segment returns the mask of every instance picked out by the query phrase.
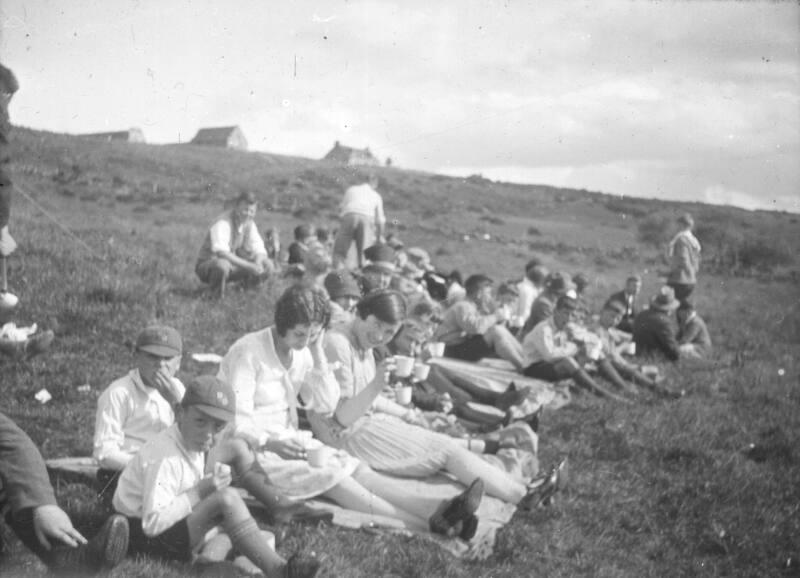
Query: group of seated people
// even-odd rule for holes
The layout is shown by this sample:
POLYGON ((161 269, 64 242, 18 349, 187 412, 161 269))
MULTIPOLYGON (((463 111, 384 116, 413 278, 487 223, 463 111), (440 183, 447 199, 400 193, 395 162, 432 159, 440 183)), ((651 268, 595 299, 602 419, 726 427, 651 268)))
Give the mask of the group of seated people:
MULTIPOLYGON (((594 319, 585 301, 588 277, 548 271, 537 258, 527 264, 522 281, 502 283, 495 299, 493 279, 480 273, 461 282, 460 275, 438 273, 424 248, 406 248, 395 236, 366 249, 361 270, 330 270, 329 249, 309 226, 299 226, 286 268, 291 281, 274 304, 274 324, 236 340, 222 359, 218 373, 193 378, 184 386, 177 378, 184 346, 179 332, 169 326, 148 326, 138 335, 132 371, 110 384, 98 400, 94 441, 101 495, 115 513, 105 526, 125 535, 128 551, 215 567, 225 565, 269 577, 313 577, 321 565, 315 557, 298 552, 287 560, 278 555, 236 487, 258 502, 270 523, 331 518, 330 512, 305 505, 304 500, 320 496, 350 510, 392 517, 407 528, 469 541, 478 529, 477 510, 485 494, 527 509, 548 504, 563 483, 564 461, 540 474, 537 463, 525 469, 507 467, 492 455, 509 448, 520 449, 538 428, 538 412, 511 424, 511 408, 523 404, 528 393, 511 381, 505 391, 488 391, 433 364, 413 383, 415 390, 410 402, 397 397, 399 355, 428 360, 441 343, 444 356, 473 363, 490 356, 507 361, 510 374, 552 382, 569 379, 583 388, 616 399, 626 399, 597 382, 598 374, 622 392, 636 392, 628 381, 657 390, 658 378, 646 373, 625 354, 634 349, 637 356, 659 353, 669 360, 708 355, 711 345, 706 326, 688 302, 679 304, 669 286, 661 289, 643 312, 637 308, 641 277, 629 277, 624 290, 611 296, 594 319), (413 492, 403 478, 425 478, 441 472, 462 483, 464 490, 445 501, 413 492), (453 435, 434 426, 432 416, 455 415, 478 437, 453 435), (493 421, 475 412, 475 404, 493 407, 502 417, 493 421), (674 330, 670 313, 676 310, 680 329, 674 330), (309 453, 325 456, 311 464, 309 453)), ((284 265, 270 258, 252 222, 254 203, 245 197, 212 228, 197 266, 198 275, 215 284, 221 295, 237 270, 237 250, 219 252, 220 244, 244 242, 251 254, 267 255, 244 267, 252 280, 276 272, 284 265)))
POLYGON ((138 335, 133 369, 108 387, 98 400, 93 454, 100 466, 97 479, 118 515, 124 517, 130 528, 129 551, 148 553, 175 560, 195 559, 202 564, 229 564, 267 576, 314 576, 320 563, 302 553, 285 560, 275 553, 234 486, 247 490, 274 523, 330 518, 330 513, 305 506, 302 501, 320 495, 348 509, 395 518, 406 527, 469 541, 479 526, 476 512, 484 493, 527 509, 548 502, 560 484, 558 467, 541 476, 535 469, 527 479, 509 472, 470 448, 470 442, 432 430, 417 409, 394 401, 388 390, 396 367, 393 355, 374 355, 397 338, 409 318, 406 298, 397 290, 377 288, 356 299, 353 315, 331 326, 332 302, 324 288, 299 283, 290 285, 275 303, 274 325, 238 338, 222 359, 217 376, 201 376, 184 385, 176 378, 182 353, 182 338, 173 327, 148 326, 138 335), (402 478, 425 478, 444 471, 464 485, 465 490, 445 501, 414 493, 402 478), (330 449, 323 464, 307 461, 309 452, 322 446, 330 449), (307 419, 311 432, 301 430, 301 412, 307 419), (240 555, 232 561, 225 561, 233 551, 240 555))

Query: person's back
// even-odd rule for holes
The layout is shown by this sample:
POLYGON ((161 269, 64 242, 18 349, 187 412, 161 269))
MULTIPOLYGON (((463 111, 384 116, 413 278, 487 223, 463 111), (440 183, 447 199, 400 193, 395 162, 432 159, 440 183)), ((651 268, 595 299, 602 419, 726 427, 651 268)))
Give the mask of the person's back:
POLYGON ((642 356, 661 355, 672 361, 678 360, 680 355, 676 336, 676 329, 670 317, 669 313, 678 307, 678 302, 675 298, 674 293, 670 287, 662 287, 661 291, 652 299, 649 308, 641 312, 635 317, 633 325, 633 338, 636 348, 636 356, 642 356))
POLYGON ((677 337, 680 351, 682 355, 689 357, 705 357, 711 353, 712 347, 711 337, 706 324, 704 320, 699 316, 690 302, 685 302, 678 308, 677 315, 679 328, 677 337))

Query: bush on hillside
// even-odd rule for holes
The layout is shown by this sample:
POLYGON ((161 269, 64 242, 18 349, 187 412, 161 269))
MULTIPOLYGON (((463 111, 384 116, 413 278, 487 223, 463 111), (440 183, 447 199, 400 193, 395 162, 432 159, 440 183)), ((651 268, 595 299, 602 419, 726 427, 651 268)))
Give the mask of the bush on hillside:
POLYGON ((664 216, 654 215, 640 222, 638 226, 638 235, 639 241, 645 244, 660 248, 669 241, 669 237, 670 229, 672 224, 670 219, 664 216))
POLYGON ((764 272, 771 271, 778 267, 793 265, 794 260, 794 256, 787 247, 780 245, 773 245, 764 239, 760 238, 758 239, 746 239, 740 243, 738 251, 739 262, 741 266, 747 269, 752 269, 764 272))

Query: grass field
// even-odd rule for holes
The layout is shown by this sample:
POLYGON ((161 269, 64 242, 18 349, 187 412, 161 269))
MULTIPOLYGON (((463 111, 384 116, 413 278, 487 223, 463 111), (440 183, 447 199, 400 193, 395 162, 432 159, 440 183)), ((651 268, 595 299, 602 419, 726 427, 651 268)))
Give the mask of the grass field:
MULTIPOLYGON (((679 365, 666 368, 669 383, 686 394, 673 402, 648 396, 626 407, 581 395, 567 407, 544 416, 539 442, 544 465, 565 454, 570 458, 572 487, 553 508, 518 515, 500 534, 494 556, 480 563, 454 560, 426 541, 325 527, 288 527, 278 547, 282 554, 301 548, 317 551, 326 561, 325 577, 714 576, 800 576, 800 363, 800 290, 789 266, 770 276, 703 275, 697 290, 697 306, 708 322, 717 348, 715 369, 695 370, 679 365)), ((184 335, 186 352, 224 352, 236 338, 272 322, 272 304, 281 282, 257 292, 232 291, 224 303, 203 299, 193 272, 197 249, 210 219, 220 211, 222 200, 244 187, 256 190, 269 210, 259 212, 259 224, 279 227, 286 245, 299 218, 334 224, 336 201, 352 177, 342 169, 309 160, 177 146, 165 147, 101 143, 17 129, 13 174, 22 191, 15 199, 11 229, 21 247, 9 262, 10 288, 21 300, 13 321, 53 328, 58 336, 52 352, 28 362, 0 364, 1 408, 29 433, 46 457, 90 454, 96 396, 130 367, 134 335, 149 321, 157 320, 177 327, 184 335), (32 397, 45 386, 54 398, 43 406, 32 397), (92 385, 88 394, 77 391, 82 384, 92 385)), ((550 266, 593 276, 589 299, 597 306, 633 268, 645 273, 645 295, 657 289, 659 263, 653 250, 637 242, 637 224, 644 219, 690 209, 697 219, 725 223, 739 231, 800 252, 800 228, 795 215, 617 198, 607 195, 443 177, 394 169, 380 171, 388 216, 406 244, 427 247, 442 270, 458 267, 465 275, 483 270, 498 279, 517 277, 533 251, 550 266)), ((101 513, 88 486, 63 483, 57 489, 64 505, 80 523, 92 523, 101 513)), ((185 575, 186 568, 145 560, 126 560, 112 576, 160 578, 185 575)), ((16 543, 0 565, 0 576, 38 576, 42 567, 16 543)), ((211 370, 186 357, 180 375, 184 378, 211 370)))

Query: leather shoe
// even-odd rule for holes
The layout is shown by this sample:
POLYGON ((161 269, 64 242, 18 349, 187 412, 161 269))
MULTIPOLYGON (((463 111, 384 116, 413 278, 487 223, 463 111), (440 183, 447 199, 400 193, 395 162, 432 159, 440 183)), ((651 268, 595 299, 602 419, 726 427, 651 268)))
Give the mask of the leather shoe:
POLYGON ((518 505, 520 509, 527 510, 550 505, 556 493, 566 487, 568 479, 568 462, 566 457, 560 462, 553 466, 545 475, 535 478, 528 483, 528 491, 518 505))
POLYGON ((52 567, 54 573, 63 576, 87 576, 110 570, 119 564, 124 558, 127 553, 129 538, 129 527, 127 518, 119 514, 114 514, 108 518, 99 531, 87 544, 74 548, 65 548, 60 550, 52 567))
POLYGON ((287 563, 287 578, 314 578, 320 569, 321 563, 315 555, 309 555, 298 553, 294 553, 289 559, 287 563))
POLYGON ((520 404, 526 399, 528 392, 526 389, 518 389, 515 383, 512 381, 506 391, 499 395, 499 396, 495 401, 494 406, 504 411, 508 411, 510 407, 520 404))
POLYGON ((463 540, 468 542, 474 537, 477 531, 479 521, 477 517, 473 514, 463 521, 461 530, 458 536, 463 540))
POLYGON ((442 503, 429 521, 430 528, 433 532, 445 535, 449 535, 453 534, 453 527, 459 522, 463 522, 473 515, 479 506, 483 496, 484 490, 484 484, 481 478, 476 478, 465 491, 453 498, 442 503))

